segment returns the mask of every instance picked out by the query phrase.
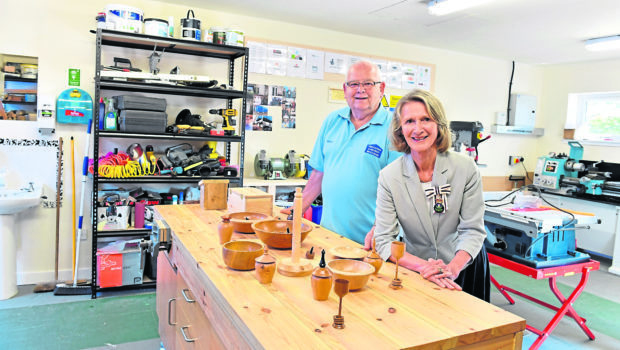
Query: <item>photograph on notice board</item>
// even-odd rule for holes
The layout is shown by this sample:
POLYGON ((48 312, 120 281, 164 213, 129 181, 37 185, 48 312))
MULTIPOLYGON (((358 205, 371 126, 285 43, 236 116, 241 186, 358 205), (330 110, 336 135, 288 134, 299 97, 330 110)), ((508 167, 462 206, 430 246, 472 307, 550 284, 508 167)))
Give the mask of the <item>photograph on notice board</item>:
POLYGON ((254 115, 252 123, 252 131, 272 131, 272 127, 273 119, 269 112, 269 108, 267 106, 259 105, 254 107, 254 115))
POLYGON ((296 102, 294 98, 285 98, 282 104, 282 128, 294 129, 296 125, 296 102))

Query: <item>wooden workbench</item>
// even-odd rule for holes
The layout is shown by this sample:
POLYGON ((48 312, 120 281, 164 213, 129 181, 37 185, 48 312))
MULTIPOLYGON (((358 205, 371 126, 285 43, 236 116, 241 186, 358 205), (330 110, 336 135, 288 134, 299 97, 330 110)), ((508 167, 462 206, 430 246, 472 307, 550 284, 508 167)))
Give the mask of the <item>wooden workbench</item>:
MULTIPOLYGON (((312 297, 310 277, 286 277, 276 272, 272 284, 262 285, 257 281, 254 271, 237 271, 227 268, 223 262, 217 232, 217 226, 224 211, 204 211, 197 205, 169 205, 155 207, 155 218, 165 221, 170 227, 173 248, 166 255, 170 264, 163 263, 162 252, 158 263, 158 310, 160 322, 160 334, 167 350, 174 348, 295 349, 384 349, 417 348, 449 349, 456 348, 520 349, 526 320, 464 293, 443 289, 423 279, 416 273, 403 269, 398 270, 404 289, 390 290, 389 285, 394 275, 394 263, 384 263, 378 275, 371 277, 366 287, 348 294, 343 299, 343 313, 346 329, 339 330, 332 327, 333 316, 338 312, 338 298, 332 290, 328 301, 315 301, 312 297), (181 303, 182 293, 191 304, 199 306, 199 320, 179 331, 184 322, 194 319, 181 303), (165 271, 171 268, 180 277, 176 279, 165 271), (174 286, 180 286, 181 294, 173 292, 174 286)), ((313 263, 318 265, 321 249, 346 245, 360 246, 355 243, 313 223, 313 230, 302 245, 304 252, 314 245, 316 254, 313 263)), ((290 250, 269 249, 270 253, 278 259, 290 256, 290 250)), ((235 233, 233 239, 258 239, 255 235, 235 233)))

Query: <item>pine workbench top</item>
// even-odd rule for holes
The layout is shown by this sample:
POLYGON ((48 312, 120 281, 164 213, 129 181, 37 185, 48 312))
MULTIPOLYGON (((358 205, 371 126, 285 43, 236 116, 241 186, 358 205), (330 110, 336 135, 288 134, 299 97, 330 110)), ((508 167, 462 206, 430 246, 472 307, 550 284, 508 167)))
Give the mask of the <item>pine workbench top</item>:
MULTIPOLYGON (((223 261, 216 227, 225 211, 203 210, 196 204, 155 206, 155 217, 165 221, 170 227, 173 245, 171 252, 177 258, 179 271, 199 298, 201 306, 224 344, 229 344, 231 348, 302 349, 328 349, 473 348, 520 348, 526 320, 465 293, 443 289, 425 280, 416 273, 403 268, 398 269, 403 288, 399 290, 388 288, 395 271, 394 263, 384 263, 378 275, 371 276, 366 286, 360 290, 351 292, 344 297, 342 314, 345 320, 345 328, 340 330, 332 327, 333 317, 338 311, 338 298, 332 290, 328 301, 317 301, 312 298, 310 277, 287 277, 276 272, 271 284, 263 285, 258 282, 253 271, 238 271, 227 268, 223 261)), ((356 243, 313 223, 313 229, 301 246, 304 252, 314 246, 315 258, 312 262, 316 267, 320 259, 320 250, 341 246, 361 246, 356 243)), ((270 254, 279 259, 290 257, 291 250, 269 249, 270 254)), ((245 239, 260 241, 254 234, 235 233, 232 240, 245 239)), ((327 253, 327 261, 334 258, 327 253)))

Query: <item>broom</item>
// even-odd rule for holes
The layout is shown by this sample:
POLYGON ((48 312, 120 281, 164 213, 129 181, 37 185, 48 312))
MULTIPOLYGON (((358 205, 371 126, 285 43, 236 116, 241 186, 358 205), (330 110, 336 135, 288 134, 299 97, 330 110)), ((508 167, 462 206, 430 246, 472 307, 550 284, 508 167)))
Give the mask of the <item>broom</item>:
POLYGON ((37 284, 34 288, 33 292, 36 293, 49 292, 54 291, 55 287, 58 282, 58 274, 59 240, 59 227, 60 205, 61 176, 62 174, 62 162, 63 140, 60 136, 59 141, 58 168, 57 176, 56 189, 56 225, 55 258, 55 268, 54 281, 45 283, 37 284))
MULTIPOLYGON (((89 157, 88 158, 91 134, 92 120, 89 120, 87 131, 87 139, 85 145, 82 172, 82 188, 80 206, 80 212, 78 226, 77 243, 74 242, 77 246, 75 253, 73 276, 73 286, 66 283, 57 285, 54 291, 54 295, 86 295, 91 293, 91 286, 87 285, 78 285, 77 272, 79 259, 80 245, 82 230, 84 206, 87 176, 89 157)), ((74 229, 75 227, 75 221, 74 224, 74 229)))

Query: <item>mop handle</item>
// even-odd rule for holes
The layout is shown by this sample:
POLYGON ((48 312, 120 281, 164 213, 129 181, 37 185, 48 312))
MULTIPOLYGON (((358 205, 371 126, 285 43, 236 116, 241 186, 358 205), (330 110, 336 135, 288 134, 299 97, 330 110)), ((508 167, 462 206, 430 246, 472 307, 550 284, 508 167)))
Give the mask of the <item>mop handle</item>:
POLYGON ((92 120, 89 120, 87 131, 87 139, 85 143, 84 155, 82 171, 82 181, 81 179, 82 188, 81 192, 80 209, 78 224, 77 246, 74 271, 74 277, 73 286, 75 287, 77 284, 77 274, 79 258, 79 251, 80 253, 79 245, 81 238, 82 229, 83 223, 83 217, 85 196, 85 192, 87 177, 89 158, 89 150, 92 124, 92 120))

